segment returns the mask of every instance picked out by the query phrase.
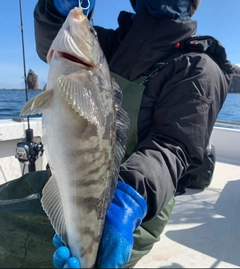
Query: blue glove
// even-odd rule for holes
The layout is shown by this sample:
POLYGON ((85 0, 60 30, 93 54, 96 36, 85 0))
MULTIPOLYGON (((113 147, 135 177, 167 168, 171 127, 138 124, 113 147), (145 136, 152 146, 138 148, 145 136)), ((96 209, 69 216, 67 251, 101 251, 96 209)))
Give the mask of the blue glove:
MULTIPOLYGON (((118 182, 114 197, 106 216, 105 224, 102 238, 99 250, 98 263, 100 268, 120 268, 128 262, 130 258, 133 246, 133 232, 141 223, 147 212, 147 205, 145 200, 130 186, 122 182, 118 182)), ((65 268, 78 268, 68 264, 73 261, 75 266, 78 263, 80 269, 80 264, 76 258, 70 257, 70 253, 68 248, 64 246, 61 246, 61 239, 57 237, 58 244, 54 243, 54 245, 58 248, 53 257, 53 263, 56 268, 63 268, 63 266, 70 266, 65 268)))
MULTIPOLYGON (((54 4, 56 8, 60 14, 66 17, 71 9, 72 9, 79 6, 79 0, 54 0, 54 4)), ((83 9, 83 13, 86 15, 90 14, 93 9, 95 5, 95 0, 82 0, 81 6, 83 9)))
POLYGON ((53 244, 57 249, 54 254, 53 257, 53 265, 57 268, 80 268, 80 263, 77 258, 73 257, 70 257, 70 252, 69 248, 65 246, 62 242, 60 237, 56 234, 55 234, 53 238, 53 244))
POLYGON ((118 182, 117 187, 115 191, 114 197, 110 207, 107 213, 103 235, 100 246, 99 253, 98 262, 101 268, 120 268, 128 262, 130 258, 133 246, 133 233, 136 228, 141 224, 142 220, 145 216, 147 211, 147 204, 143 197, 138 194, 132 187, 122 182, 118 182))

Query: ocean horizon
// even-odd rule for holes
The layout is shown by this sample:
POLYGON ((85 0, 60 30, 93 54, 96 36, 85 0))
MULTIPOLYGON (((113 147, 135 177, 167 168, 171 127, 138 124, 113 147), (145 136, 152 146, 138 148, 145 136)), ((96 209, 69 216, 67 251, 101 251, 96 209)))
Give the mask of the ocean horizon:
MULTIPOLYGON (((26 102, 26 93, 25 89, 0 89, 0 119, 11 119, 15 117, 19 117, 19 113, 26 102)), ((218 116, 217 121, 230 122, 240 124, 240 93, 228 93, 226 100, 218 116)), ((33 97, 42 92, 42 89, 36 90, 27 90, 27 100, 29 100, 33 97)), ((36 115, 39 117, 40 115, 36 115)))

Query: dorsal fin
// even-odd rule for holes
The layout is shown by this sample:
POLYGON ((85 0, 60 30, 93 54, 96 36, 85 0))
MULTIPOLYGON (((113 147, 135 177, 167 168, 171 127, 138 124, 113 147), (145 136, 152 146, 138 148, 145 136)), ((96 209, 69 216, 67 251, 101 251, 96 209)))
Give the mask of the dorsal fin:
POLYGON ((126 111, 123 110, 122 105, 122 92, 119 86, 113 78, 112 79, 112 84, 114 91, 114 96, 116 111, 116 148, 114 162, 114 168, 112 182, 111 190, 110 192, 112 196, 113 197, 117 182, 121 163, 125 153, 126 148, 127 136, 126 134, 130 124, 130 120, 126 111))

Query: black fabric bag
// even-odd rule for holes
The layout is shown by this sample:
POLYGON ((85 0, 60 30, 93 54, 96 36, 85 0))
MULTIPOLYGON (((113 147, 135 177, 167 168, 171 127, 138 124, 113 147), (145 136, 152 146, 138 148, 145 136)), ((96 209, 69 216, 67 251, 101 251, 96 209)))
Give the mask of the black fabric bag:
POLYGON ((8 182, 0 186, 0 268, 54 268, 52 261, 52 255, 56 249, 52 243, 52 239, 55 233, 50 222, 41 205, 40 199, 42 194, 42 190, 49 178, 50 174, 50 170, 46 170, 42 171, 37 171, 29 173, 17 179, 8 182))

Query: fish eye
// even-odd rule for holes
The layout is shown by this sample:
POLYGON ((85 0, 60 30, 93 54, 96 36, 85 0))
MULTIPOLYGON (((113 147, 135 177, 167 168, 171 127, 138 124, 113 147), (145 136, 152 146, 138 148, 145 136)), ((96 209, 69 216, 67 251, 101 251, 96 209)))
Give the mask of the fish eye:
POLYGON ((97 37, 97 33, 93 27, 90 27, 90 31, 94 37, 97 37))

